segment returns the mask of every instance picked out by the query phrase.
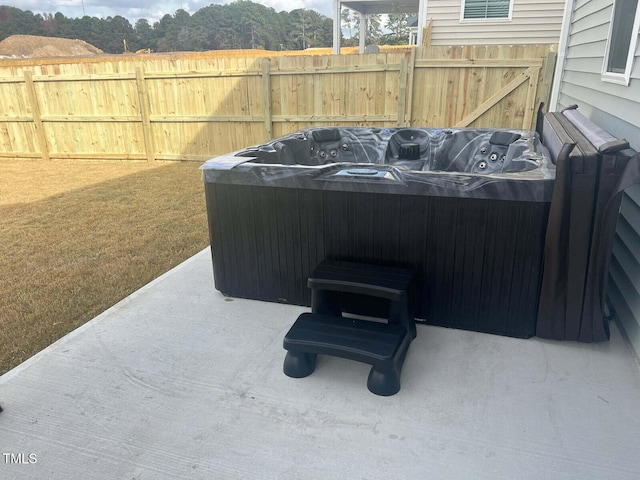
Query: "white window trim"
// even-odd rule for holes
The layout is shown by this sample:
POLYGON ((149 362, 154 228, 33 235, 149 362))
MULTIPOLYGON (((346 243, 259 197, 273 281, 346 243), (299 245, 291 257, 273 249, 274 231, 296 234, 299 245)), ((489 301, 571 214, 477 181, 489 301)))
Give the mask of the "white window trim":
POLYGON ((464 18, 464 14, 465 4, 466 0, 461 0, 460 15, 460 23, 499 23, 508 22, 512 20, 513 8, 514 4, 514 0, 509 0, 509 10, 508 17, 502 18, 486 18, 468 19, 464 18))
POLYGON ((604 58, 602 67, 601 76, 602 81, 621 85, 628 86, 630 81, 630 76, 633 68, 638 40, 640 33, 640 2, 637 4, 635 17, 626 65, 624 73, 619 73, 607 72, 607 66, 611 45, 614 18, 615 14, 615 1, 612 7, 612 11, 604 58))

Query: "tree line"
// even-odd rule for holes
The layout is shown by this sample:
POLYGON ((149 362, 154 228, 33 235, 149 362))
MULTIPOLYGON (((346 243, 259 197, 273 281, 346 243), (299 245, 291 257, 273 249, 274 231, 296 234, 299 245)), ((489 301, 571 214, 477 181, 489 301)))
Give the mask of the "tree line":
MULTIPOLYGON (((277 12, 272 8, 247 0, 239 0, 228 4, 213 4, 202 8, 192 15, 181 9, 171 15, 167 14, 152 25, 147 19, 140 19, 133 25, 125 18, 121 16, 102 18, 93 17, 69 18, 60 13, 39 15, 13 7, 0 6, 0 41, 14 34, 27 34, 84 40, 108 53, 123 53, 125 41, 129 51, 148 49, 155 52, 236 49, 297 50, 313 47, 330 47, 332 43, 333 20, 312 10, 305 9, 277 12)), ((380 15, 370 15, 368 20, 367 43, 384 43, 395 44, 407 42, 406 15, 391 15, 385 25, 390 33, 383 33, 380 15)), ((360 33, 358 17, 345 8, 342 13, 342 26, 350 33, 348 38, 343 40, 343 45, 357 45, 360 33)))
MULTIPOLYGON (((377 14, 366 15, 367 25, 365 43, 368 44, 373 43, 381 45, 400 45, 407 44, 409 40, 409 28, 407 24, 410 16, 404 12, 399 14, 389 14, 384 23, 381 15, 377 14), (383 29, 383 25, 386 32, 383 29)), ((359 39, 361 34, 360 19, 360 15, 344 7, 341 12, 341 24, 343 31, 347 31, 348 37, 342 41, 342 46, 354 46, 359 44, 359 39)))

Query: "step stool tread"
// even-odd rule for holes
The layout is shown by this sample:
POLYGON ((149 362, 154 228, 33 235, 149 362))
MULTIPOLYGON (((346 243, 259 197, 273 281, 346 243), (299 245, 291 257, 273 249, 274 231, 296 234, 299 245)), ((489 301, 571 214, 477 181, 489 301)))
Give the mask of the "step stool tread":
POLYGON ((384 361, 393 359, 408 333, 401 325, 379 323, 368 321, 310 313, 304 313, 298 318, 285 337, 283 348, 334 355, 341 351, 343 357, 364 362, 368 359, 374 361, 384 361))
POLYGON ((370 295, 397 301, 402 301, 406 299, 408 290, 414 275, 413 270, 400 268, 331 260, 325 260, 319 264, 308 280, 308 286, 312 289, 316 289, 340 291, 370 295))

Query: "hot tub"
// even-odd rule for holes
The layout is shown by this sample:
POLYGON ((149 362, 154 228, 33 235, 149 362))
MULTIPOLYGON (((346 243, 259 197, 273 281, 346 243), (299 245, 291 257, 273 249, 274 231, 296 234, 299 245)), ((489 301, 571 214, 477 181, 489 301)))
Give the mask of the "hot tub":
POLYGON ((417 273, 416 290, 412 296, 415 318, 432 324, 526 338, 535 334, 545 234, 556 169, 535 132, 514 130, 398 128, 312 128, 208 161, 202 165, 216 288, 225 295, 309 306, 311 297, 306 282, 309 275, 324 258, 414 268, 417 273))

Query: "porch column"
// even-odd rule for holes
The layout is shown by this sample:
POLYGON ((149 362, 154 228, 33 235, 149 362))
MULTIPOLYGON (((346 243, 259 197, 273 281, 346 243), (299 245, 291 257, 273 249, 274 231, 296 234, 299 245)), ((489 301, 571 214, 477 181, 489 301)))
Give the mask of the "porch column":
POLYGON ((360 13, 360 22, 359 49, 359 53, 362 54, 365 52, 366 41, 367 29, 367 17, 365 13, 360 13))
POLYGON ((334 0, 334 4, 333 11, 334 9, 333 28, 333 52, 336 56, 340 54, 341 40, 341 0, 334 0))

